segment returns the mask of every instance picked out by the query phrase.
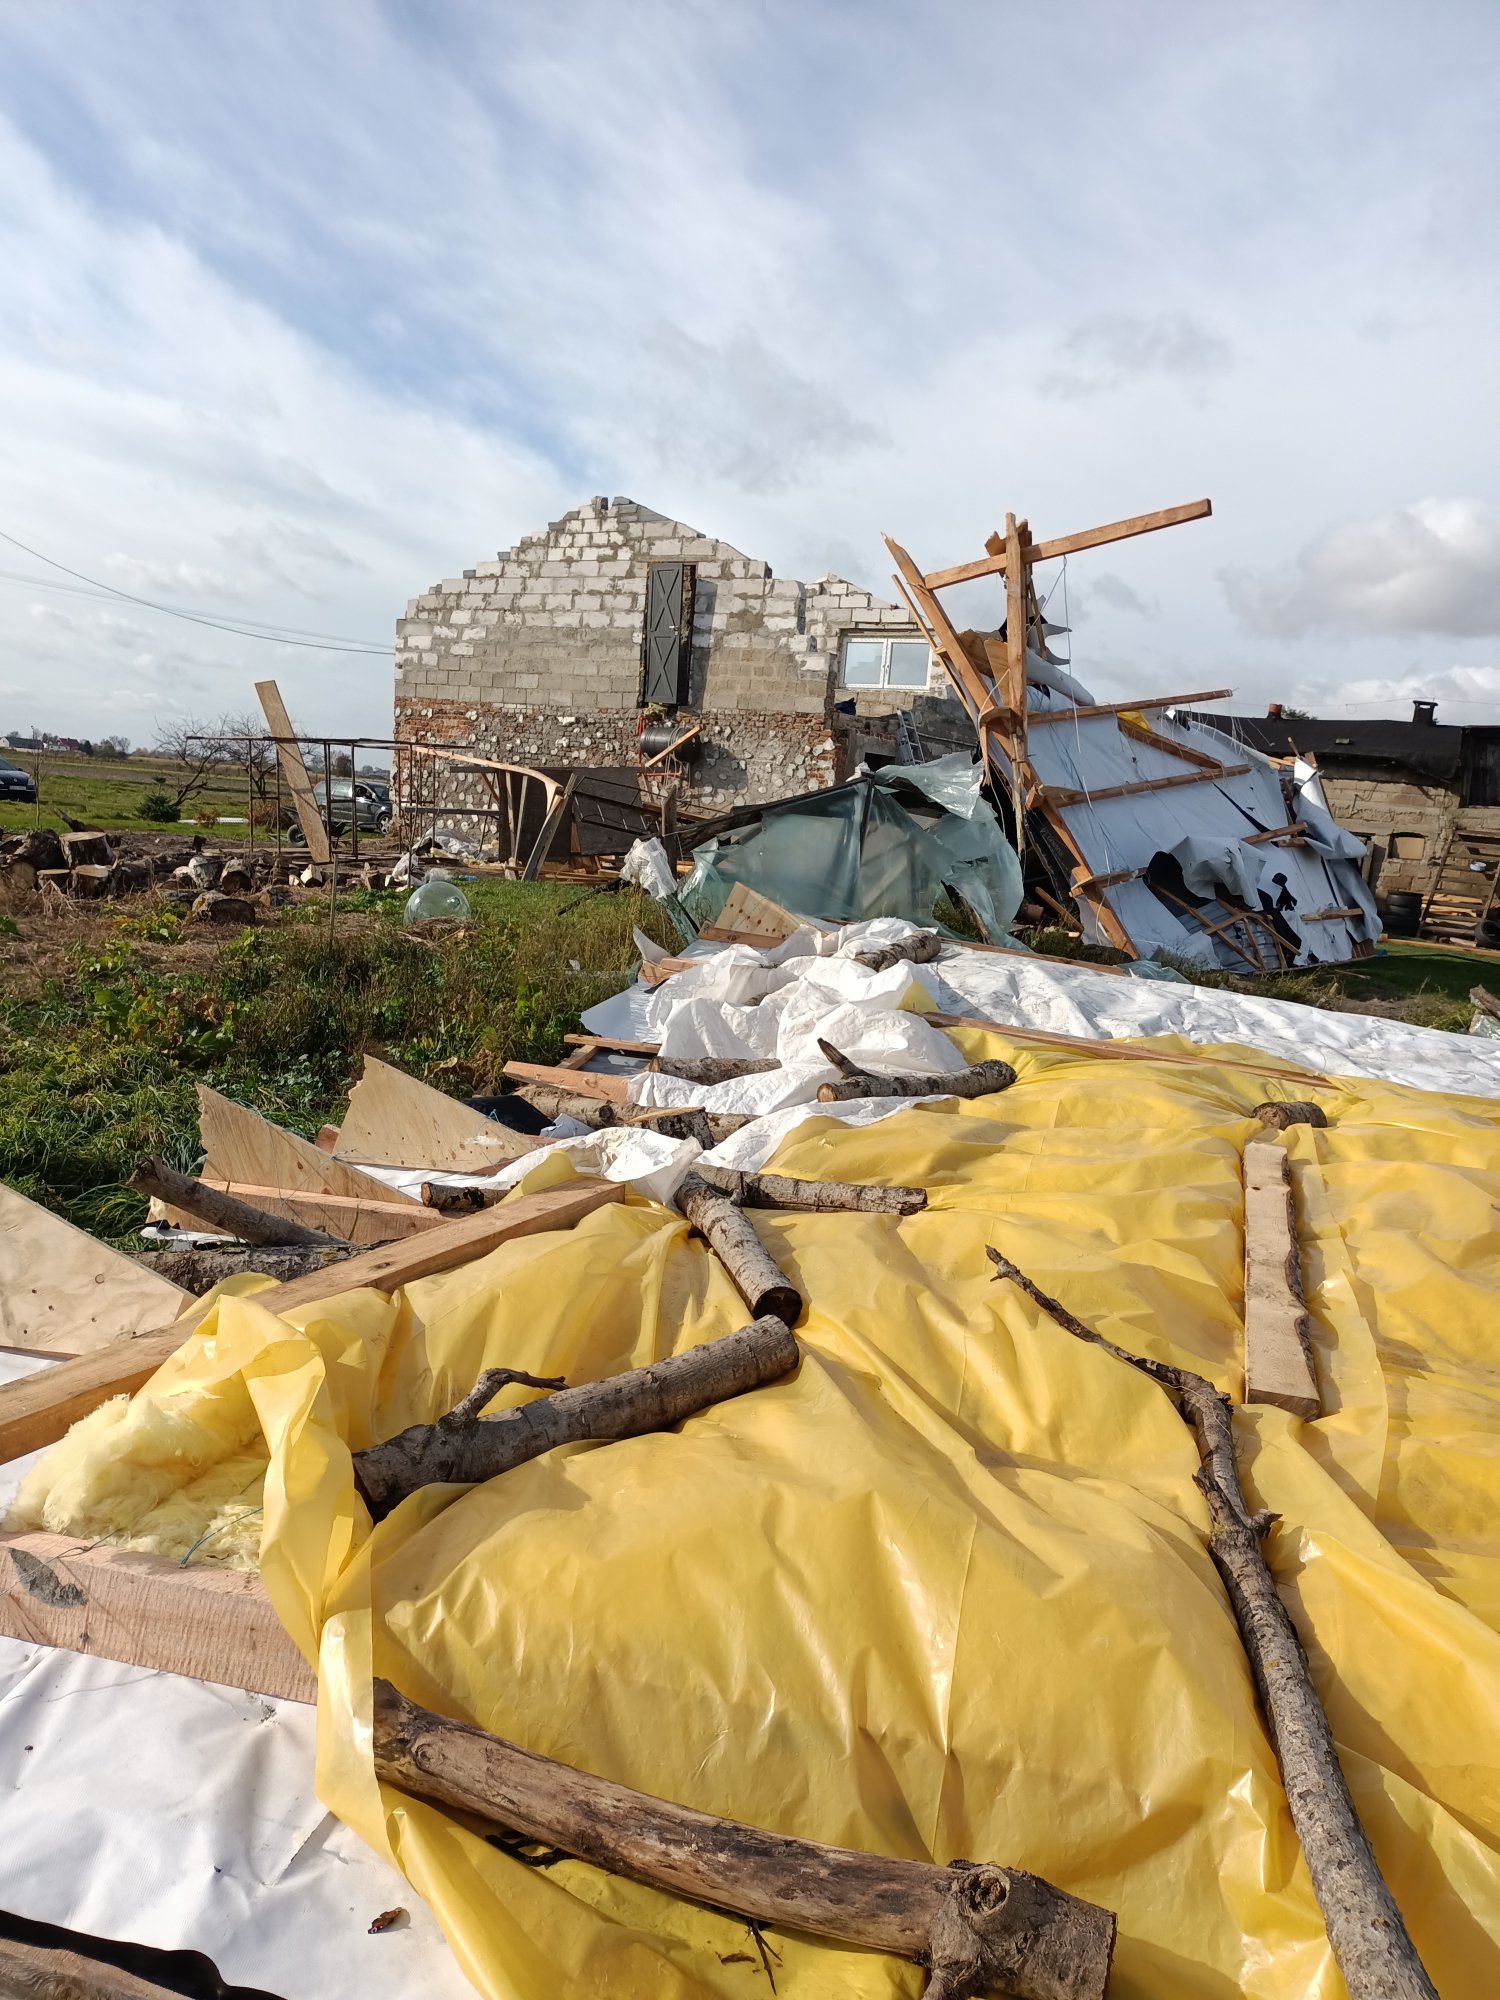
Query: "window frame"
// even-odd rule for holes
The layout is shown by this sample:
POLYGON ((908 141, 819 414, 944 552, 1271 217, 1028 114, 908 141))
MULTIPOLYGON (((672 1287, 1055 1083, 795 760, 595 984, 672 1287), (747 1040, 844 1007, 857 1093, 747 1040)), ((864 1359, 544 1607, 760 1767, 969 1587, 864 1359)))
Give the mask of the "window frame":
POLYGON ((925 639, 909 630, 896 632, 876 629, 853 629, 840 634, 838 662, 838 683, 841 694, 919 694, 930 691, 934 658, 933 649, 925 639), (926 675, 920 684, 892 682, 890 676, 892 650, 898 644, 922 645, 927 655, 926 675), (881 645, 880 681, 850 684, 845 678, 847 654, 850 644, 867 644, 881 645))

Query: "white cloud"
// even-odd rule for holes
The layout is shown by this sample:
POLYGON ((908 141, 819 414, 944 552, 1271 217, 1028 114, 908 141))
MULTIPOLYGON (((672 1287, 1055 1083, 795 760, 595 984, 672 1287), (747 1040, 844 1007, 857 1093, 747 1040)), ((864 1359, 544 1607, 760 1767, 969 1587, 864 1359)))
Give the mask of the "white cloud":
POLYGON ((1500 520, 1478 501, 1429 499, 1372 520, 1332 529, 1313 540, 1283 569, 1260 573, 1231 568, 1221 572, 1224 590, 1235 612, 1251 630, 1281 638, 1295 638, 1321 627, 1358 633, 1404 632, 1463 637, 1500 637, 1500 520))
POLYGON ((1123 312, 1097 315, 1076 326, 1059 344, 1057 363, 1043 374, 1038 387, 1044 395, 1073 399, 1100 395, 1155 375, 1196 387, 1233 366, 1233 351, 1227 339, 1185 312, 1144 315, 1123 312))

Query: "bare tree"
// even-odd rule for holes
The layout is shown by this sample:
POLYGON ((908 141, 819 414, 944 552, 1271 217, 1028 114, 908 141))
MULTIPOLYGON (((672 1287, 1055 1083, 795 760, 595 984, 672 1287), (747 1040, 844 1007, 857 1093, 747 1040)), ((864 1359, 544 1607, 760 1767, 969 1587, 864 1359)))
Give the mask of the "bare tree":
POLYGON ((158 724, 153 745, 155 753, 178 766, 175 772, 162 775, 162 788, 172 798, 179 813, 190 796, 205 789, 210 776, 222 762, 222 747, 208 739, 215 733, 213 725, 189 716, 169 719, 158 724))

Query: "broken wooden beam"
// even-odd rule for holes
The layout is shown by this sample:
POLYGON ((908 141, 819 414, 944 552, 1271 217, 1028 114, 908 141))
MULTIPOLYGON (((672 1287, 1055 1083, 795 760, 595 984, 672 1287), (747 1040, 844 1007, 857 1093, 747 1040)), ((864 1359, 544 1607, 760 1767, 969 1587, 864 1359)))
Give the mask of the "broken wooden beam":
POLYGON ((929 1966, 928 2000, 965 2000, 994 1990, 1025 2000, 1104 2000, 1116 1929, 1114 1916, 1018 1869, 958 1862, 946 1867, 840 1849, 765 1831, 663 1801, 568 1767, 465 1724, 420 1709, 384 1680, 374 1684, 373 1751, 378 1777, 401 1790, 477 1817, 628 1879, 763 1924, 837 1940, 929 1966))
POLYGON ((231 1194, 181 1173, 153 1155, 137 1159, 127 1185, 193 1217, 209 1228, 249 1245, 329 1248, 340 1240, 282 1216, 273 1215, 231 1194))
POLYGON ((708 1407, 784 1377, 798 1365, 799 1346, 784 1319, 768 1315, 735 1332, 637 1369, 571 1388, 557 1378, 538 1378, 505 1368, 488 1369, 455 1409, 433 1424, 413 1426, 386 1441, 354 1454, 355 1481, 374 1520, 382 1520, 406 1497, 424 1485, 447 1483, 480 1484, 565 1443, 622 1439, 665 1430, 708 1407), (501 1389, 514 1382, 556 1392, 489 1418, 480 1413, 501 1389))
POLYGON ((1289 1160, 1284 1148, 1271 1140, 1247 1143, 1243 1154, 1244 1250, 1245 1401, 1274 1404, 1309 1422, 1321 1414, 1321 1402, 1312 1352, 1310 1322, 1304 1295, 1289 1160))
MULTIPOLYGON (((588 1178, 518 1198, 489 1211, 430 1228, 406 1240, 376 1248, 260 1295, 258 1302, 278 1314, 357 1289, 369 1288, 389 1293, 417 1278, 466 1263, 517 1237, 572 1226, 599 1205, 624 1199, 622 1185, 588 1178)), ((71 1425, 114 1395, 138 1391, 189 1337, 191 1324, 184 1323, 127 1338, 0 1387, 0 1464, 56 1441, 71 1425)))

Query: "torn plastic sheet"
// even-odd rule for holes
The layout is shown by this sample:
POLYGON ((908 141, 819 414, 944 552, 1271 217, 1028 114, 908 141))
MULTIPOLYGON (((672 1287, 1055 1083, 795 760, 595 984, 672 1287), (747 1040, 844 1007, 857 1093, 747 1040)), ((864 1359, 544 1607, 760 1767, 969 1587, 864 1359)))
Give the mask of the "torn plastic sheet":
POLYGON ((678 901, 700 925, 716 922, 733 887, 741 882, 796 913, 834 924, 888 916, 946 929, 936 911, 947 895, 962 901, 991 941, 1004 939, 1020 905, 1022 884, 1019 862, 980 792, 980 769, 961 753, 923 766, 894 766, 826 791, 764 807, 757 822, 715 836, 693 851, 694 870, 678 891, 678 901))

